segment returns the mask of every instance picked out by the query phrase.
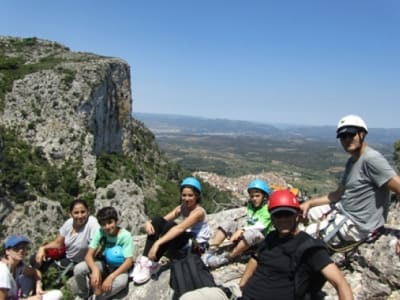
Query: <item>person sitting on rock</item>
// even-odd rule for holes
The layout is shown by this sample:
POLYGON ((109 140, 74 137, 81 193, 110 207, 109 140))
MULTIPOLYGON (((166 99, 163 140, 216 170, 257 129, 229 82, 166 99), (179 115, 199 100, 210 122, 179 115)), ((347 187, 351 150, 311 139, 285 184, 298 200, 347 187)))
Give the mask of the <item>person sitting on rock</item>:
POLYGON ((96 299, 110 299, 128 286, 128 271, 133 265, 133 254, 134 248, 132 235, 125 229, 117 225, 119 220, 117 211, 112 207, 104 207, 98 211, 96 216, 101 226, 96 232, 90 244, 84 261, 78 264, 74 270, 74 277, 76 281, 78 289, 78 298, 88 298, 91 291, 96 295, 96 299), (88 285, 87 278, 90 274, 90 286, 88 285))
MULTIPOLYGON (((300 206, 297 198, 288 190, 280 190, 272 193, 269 202, 269 209, 275 229, 268 234, 255 255, 248 262, 239 284, 242 290, 242 300, 272 299, 276 300, 305 299, 306 295, 310 293, 317 282, 315 275, 322 276, 331 283, 336 290, 340 300, 353 300, 352 291, 342 273, 332 261, 326 248, 322 241, 314 239, 306 233, 299 230, 298 226, 300 218, 300 206), (298 251, 303 247, 302 256, 298 251)), ((318 292, 318 288, 312 292, 318 292)))
POLYGON ((24 260, 28 251, 28 246, 31 242, 24 235, 11 235, 6 239, 0 263, 0 299, 3 300, 23 299, 30 300, 61 300, 63 296, 62 292, 59 290, 43 291, 42 286, 42 275, 40 271, 24 264, 24 260))
MULTIPOLYGON (((363 119, 356 115, 348 115, 340 119, 337 126, 336 137, 340 142, 343 148, 350 156, 347 161, 344 172, 336 189, 324 196, 311 199, 302 203, 301 207, 303 218, 308 219, 310 223, 305 228, 306 232, 316 237, 322 237, 331 248, 340 247, 343 243, 356 245, 360 242, 376 238, 385 224, 389 206, 391 191, 400 196, 400 178, 382 154, 368 146, 365 140, 368 132, 367 126, 363 119)), ((398 254, 400 252, 400 239, 397 243, 398 254)))
POLYGON ((146 222, 145 227, 147 238, 142 256, 137 259, 131 276, 136 284, 143 284, 151 278, 151 273, 157 269, 159 265, 158 261, 166 252, 183 249, 187 246, 189 241, 194 240, 201 253, 205 249, 210 237, 210 230, 208 225, 206 211, 200 204, 201 198, 201 184, 195 177, 186 177, 180 184, 180 196, 181 204, 176 207, 163 217, 156 217, 146 222), (173 221, 182 216, 182 221, 178 223, 173 221))
POLYGON ((250 199, 247 205, 247 225, 237 230, 238 224, 235 220, 229 220, 219 226, 215 235, 210 243, 210 247, 206 253, 202 255, 203 262, 210 267, 218 267, 243 254, 248 249, 264 240, 265 236, 272 228, 271 218, 267 206, 269 195, 271 194, 271 190, 267 183, 260 179, 254 179, 249 184, 247 189, 250 199), (230 237, 230 241, 236 245, 231 252, 225 252, 218 255, 218 248, 220 245, 227 237, 230 237))
POLYGON ((69 206, 69 212, 70 218, 66 220, 59 230, 58 236, 53 240, 39 247, 37 253, 30 257, 30 261, 31 265, 43 272, 47 271, 51 266, 59 270, 67 276, 73 276, 73 266, 83 261, 87 252, 91 239, 100 226, 97 220, 94 216, 89 215, 89 209, 87 203, 81 199, 74 199, 69 206), (65 268, 70 268, 65 271, 65 268))

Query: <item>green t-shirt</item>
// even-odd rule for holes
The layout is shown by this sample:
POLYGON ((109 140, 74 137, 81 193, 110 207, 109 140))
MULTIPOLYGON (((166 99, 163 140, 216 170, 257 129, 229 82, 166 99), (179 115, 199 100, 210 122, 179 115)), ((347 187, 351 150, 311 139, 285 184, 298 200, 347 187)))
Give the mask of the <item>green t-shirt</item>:
POLYGON ((264 204, 260 207, 258 208, 254 208, 254 207, 250 201, 247 205, 247 224, 246 228, 253 228, 259 230, 265 234, 266 234, 271 231, 273 226, 272 227, 271 217, 266 204, 264 204))
POLYGON ((123 254, 125 258, 133 257, 134 249, 133 239, 130 233, 126 229, 122 228, 119 232, 117 236, 111 236, 106 233, 101 227, 95 233, 90 243, 89 247, 93 249, 97 249, 103 236, 106 238, 105 243, 105 248, 111 248, 117 245, 121 246, 123 250, 123 254))

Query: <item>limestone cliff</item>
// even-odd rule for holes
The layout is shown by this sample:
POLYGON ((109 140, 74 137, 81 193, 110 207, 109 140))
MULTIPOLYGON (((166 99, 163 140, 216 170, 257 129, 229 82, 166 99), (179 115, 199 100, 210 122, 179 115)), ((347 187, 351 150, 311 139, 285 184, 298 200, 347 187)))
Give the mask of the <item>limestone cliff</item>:
MULTIPOLYGON (((3 224, 0 241, 9 233, 25 233, 37 243, 54 235, 57 229, 66 216, 61 199, 56 199, 60 185, 71 191, 66 197, 81 196, 87 197, 97 207, 105 205, 105 200, 112 200, 117 190, 119 202, 133 203, 126 212, 136 221, 130 227, 133 234, 139 231, 138 225, 145 217, 143 187, 148 196, 154 194, 156 175, 163 176, 166 172, 166 163, 161 156, 154 139, 154 135, 140 123, 131 117, 132 103, 130 69, 129 65, 121 59, 71 51, 66 47, 55 42, 33 38, 0 37, 0 125, 2 129, 0 153, 7 152, 2 158, 10 160, 14 153, 23 152, 21 147, 7 148, 11 142, 11 137, 23 142, 30 147, 26 151, 30 152, 25 160, 21 162, 21 168, 37 158, 49 166, 41 171, 37 165, 32 166, 33 176, 29 169, 12 182, 2 181, 1 191, 0 218, 3 224), (125 181, 113 183, 112 179, 103 184, 104 193, 96 182, 99 178, 97 165, 99 156, 106 153, 123 155, 130 159, 135 174, 125 181), (77 177, 60 184, 57 178, 51 184, 51 173, 63 172, 63 170, 71 170, 71 177, 77 177), (43 228, 38 224, 45 224, 47 228, 43 228)), ((11 168, 3 171, 0 175, 6 177, 5 171, 12 172, 11 168)), ((15 159, 10 162, 14 164, 19 161, 15 159)))

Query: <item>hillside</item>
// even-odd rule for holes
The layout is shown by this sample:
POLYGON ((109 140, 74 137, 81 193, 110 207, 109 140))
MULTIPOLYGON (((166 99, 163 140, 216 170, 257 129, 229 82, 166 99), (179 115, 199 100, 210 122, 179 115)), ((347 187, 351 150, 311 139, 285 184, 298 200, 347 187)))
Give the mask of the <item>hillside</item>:
MULTIPOLYGON (((135 117, 139 119, 154 132, 159 147, 166 155, 190 171, 206 171, 229 177, 235 177, 264 172, 273 172, 284 178, 287 182, 300 188, 309 196, 320 195, 334 188, 343 169, 347 154, 343 152, 335 138, 335 127, 300 127, 262 124, 242 121, 209 119, 193 117, 135 113, 135 117)), ((400 135, 400 129, 376 129, 372 128, 367 138, 369 143, 384 154, 389 161, 393 162, 393 145, 400 135)))

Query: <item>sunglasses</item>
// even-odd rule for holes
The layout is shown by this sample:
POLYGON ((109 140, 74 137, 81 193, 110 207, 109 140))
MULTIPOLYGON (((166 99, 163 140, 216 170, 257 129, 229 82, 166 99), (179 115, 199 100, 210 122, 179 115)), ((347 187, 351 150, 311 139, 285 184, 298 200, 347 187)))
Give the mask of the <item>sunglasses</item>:
POLYGON ((27 245, 19 244, 21 245, 17 245, 11 248, 13 251, 17 252, 22 250, 27 251, 31 250, 30 249, 27 245))
POLYGON ((343 133, 338 136, 340 139, 353 138, 354 138, 354 136, 358 133, 354 132, 356 133, 349 132, 345 132, 347 133, 343 133))

